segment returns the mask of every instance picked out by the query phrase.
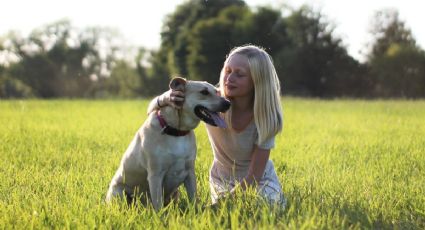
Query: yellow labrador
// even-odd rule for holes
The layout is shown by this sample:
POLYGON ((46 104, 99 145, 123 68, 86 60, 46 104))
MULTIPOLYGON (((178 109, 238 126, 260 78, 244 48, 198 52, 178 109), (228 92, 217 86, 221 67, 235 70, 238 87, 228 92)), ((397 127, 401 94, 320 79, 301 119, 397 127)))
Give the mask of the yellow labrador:
POLYGON ((193 129, 195 129, 201 120, 211 125, 222 127, 226 126, 225 121, 219 117, 218 112, 225 112, 230 106, 230 102, 224 98, 217 95, 216 88, 207 82, 193 81, 188 81, 182 78, 173 78, 169 85, 171 89, 184 91, 185 99, 181 109, 176 109, 170 106, 163 107, 155 111, 151 111, 147 119, 138 131, 124 154, 119 167, 111 181, 106 198, 107 203, 114 197, 126 198, 131 201, 135 197, 146 201, 150 198, 154 209, 158 210, 172 199, 180 185, 184 184, 190 201, 194 199, 196 194, 196 181, 194 163, 197 149, 193 129))

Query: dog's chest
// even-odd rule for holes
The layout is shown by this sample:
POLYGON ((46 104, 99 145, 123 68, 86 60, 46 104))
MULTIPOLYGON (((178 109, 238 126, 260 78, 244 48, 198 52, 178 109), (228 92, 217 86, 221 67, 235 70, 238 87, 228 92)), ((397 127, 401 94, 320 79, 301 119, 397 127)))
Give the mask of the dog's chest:
POLYGON ((196 144, 195 146, 184 144, 175 144, 173 147, 168 150, 169 152, 164 157, 168 159, 166 160, 169 164, 168 170, 167 171, 172 174, 176 175, 187 168, 188 164, 189 164, 195 160, 196 154, 196 144))
POLYGON ((196 156, 196 145, 192 145, 187 143, 174 143, 173 147, 169 149, 169 152, 166 157, 168 158, 167 161, 169 164, 166 172, 165 179, 166 184, 169 184, 170 187, 178 186, 187 176, 190 170, 193 170, 192 166, 196 156))
POLYGON ((194 154, 196 150, 196 148, 195 140, 191 140, 193 139, 189 136, 188 137, 184 137, 188 139, 187 141, 182 141, 172 142, 172 147, 170 150, 176 155, 182 155, 180 156, 194 154), (192 148, 194 148, 195 146, 195 149, 192 148))
POLYGON ((182 181, 187 175, 189 171, 190 167, 187 167, 190 165, 190 161, 182 159, 175 159, 173 163, 174 164, 171 164, 166 172, 165 178, 167 179, 171 179, 174 181, 182 181))
POLYGON ((177 187, 186 179, 189 174, 191 170, 194 170, 193 165, 195 158, 194 156, 184 154, 185 157, 180 156, 183 154, 177 154, 172 158, 168 168, 167 167, 166 172, 164 176, 164 186, 165 190, 170 190, 170 191, 177 187))

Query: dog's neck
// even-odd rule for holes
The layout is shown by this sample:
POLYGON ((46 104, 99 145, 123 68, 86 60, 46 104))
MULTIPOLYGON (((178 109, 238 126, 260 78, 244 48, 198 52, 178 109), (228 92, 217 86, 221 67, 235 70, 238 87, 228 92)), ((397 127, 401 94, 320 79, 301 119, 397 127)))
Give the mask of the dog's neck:
POLYGON ((163 117, 168 126, 172 127, 179 130, 186 131, 195 129, 198 125, 200 121, 200 119, 193 114, 188 112, 183 109, 179 110, 169 106, 160 109, 161 116, 163 117))

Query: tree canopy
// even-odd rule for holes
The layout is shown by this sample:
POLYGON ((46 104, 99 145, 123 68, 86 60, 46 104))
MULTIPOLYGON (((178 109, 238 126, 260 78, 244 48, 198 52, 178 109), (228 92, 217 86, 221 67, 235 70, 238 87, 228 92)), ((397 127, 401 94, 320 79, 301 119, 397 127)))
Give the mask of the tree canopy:
POLYGON ((416 98, 425 96, 425 52, 421 48, 417 46, 411 30, 407 28, 404 22, 399 19, 399 15, 397 11, 393 9, 387 9, 376 12, 372 26, 371 32, 375 39, 372 44, 371 50, 368 56, 368 64, 370 68, 370 75, 374 83, 374 94, 379 96, 388 97, 403 97, 416 98))
POLYGON ((214 84, 218 82, 219 74, 226 56, 233 47, 247 44, 253 44, 263 47, 273 57, 282 87, 282 92, 289 95, 317 97, 403 97, 416 98, 425 96, 425 51, 417 45, 413 34, 404 22, 400 20, 396 10, 386 9, 377 12, 371 23, 370 32, 373 38, 368 50, 366 63, 361 63, 349 55, 342 39, 334 34, 335 26, 323 14, 305 6, 298 9, 263 7, 251 8, 241 0, 219 0, 215 1, 189 0, 181 4, 164 20, 161 32, 161 46, 156 50, 150 50, 143 47, 127 47, 125 40, 116 30, 109 28, 90 28, 78 29, 72 26, 71 21, 63 20, 35 29, 26 39, 15 33, 10 33, 0 37, 0 97, 40 97, 44 98, 59 97, 149 97, 167 90, 169 78, 176 75, 195 80, 203 80, 214 84))

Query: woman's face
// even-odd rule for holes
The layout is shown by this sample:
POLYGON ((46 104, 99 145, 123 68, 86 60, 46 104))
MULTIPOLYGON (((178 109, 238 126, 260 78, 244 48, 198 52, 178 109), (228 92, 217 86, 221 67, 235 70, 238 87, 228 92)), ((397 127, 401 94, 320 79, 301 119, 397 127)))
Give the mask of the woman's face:
POLYGON ((225 96, 229 98, 241 97, 245 97, 247 96, 252 97, 254 92, 254 86, 250 71, 247 57, 237 54, 233 54, 223 66, 223 79, 225 92, 225 96))

